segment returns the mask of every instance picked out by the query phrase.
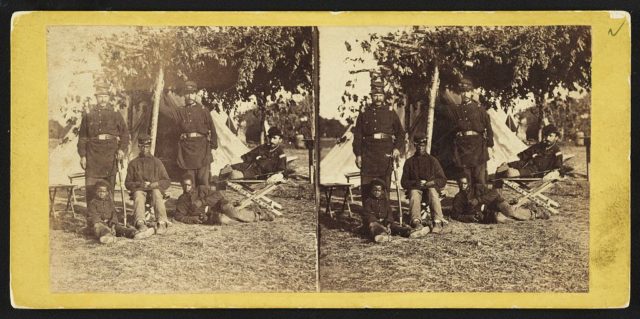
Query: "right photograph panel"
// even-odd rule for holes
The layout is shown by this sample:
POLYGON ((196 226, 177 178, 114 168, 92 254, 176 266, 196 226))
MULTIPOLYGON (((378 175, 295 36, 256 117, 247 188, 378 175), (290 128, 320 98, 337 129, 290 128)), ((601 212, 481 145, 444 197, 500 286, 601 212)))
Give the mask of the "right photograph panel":
POLYGON ((319 285, 322 292, 589 292, 589 182, 591 94, 591 30, 588 26, 557 26, 423 26, 319 27, 320 57, 320 106, 319 110, 320 184, 322 196, 319 209, 319 285))

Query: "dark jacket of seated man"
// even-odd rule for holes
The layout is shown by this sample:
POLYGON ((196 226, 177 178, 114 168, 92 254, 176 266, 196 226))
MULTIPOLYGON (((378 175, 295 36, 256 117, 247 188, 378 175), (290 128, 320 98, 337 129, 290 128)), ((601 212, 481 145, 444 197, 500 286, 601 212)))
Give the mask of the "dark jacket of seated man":
POLYGON ((563 162, 562 152, 557 144, 559 134, 557 128, 551 124, 543 128, 544 140, 532 146, 517 155, 520 160, 503 165, 499 167, 496 173, 497 177, 537 176, 549 171, 562 168, 563 162))
POLYGON ((232 164, 233 172, 230 174, 232 179, 250 178, 265 179, 274 173, 281 173, 286 176, 286 165, 287 159, 282 146, 282 132, 277 128, 273 127, 269 129, 268 135, 269 139, 268 143, 259 146, 247 153, 241 156, 243 163, 232 164))
POLYGON ((402 187, 407 191, 410 199, 411 226, 414 227, 421 223, 421 205, 423 196, 429 197, 429 204, 433 214, 433 223, 446 223, 443 216, 439 196, 439 190, 443 188, 446 184, 446 177, 437 159, 426 152, 426 137, 422 136, 414 136, 414 143, 416 150, 415 154, 410 158, 405 161, 401 183, 402 187))

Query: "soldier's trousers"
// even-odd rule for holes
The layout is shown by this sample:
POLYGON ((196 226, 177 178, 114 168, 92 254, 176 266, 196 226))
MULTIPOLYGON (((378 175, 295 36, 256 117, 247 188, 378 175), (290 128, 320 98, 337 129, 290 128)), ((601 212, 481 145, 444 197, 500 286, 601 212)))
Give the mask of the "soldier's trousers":
POLYGON ((151 189, 153 190, 145 191, 139 190, 134 192, 134 224, 141 220, 144 221, 145 219, 145 207, 147 196, 152 196, 152 203, 156 217, 156 221, 161 222, 167 222, 168 220, 163 195, 159 189, 151 189))
POLYGON ((421 220, 421 206, 424 194, 426 192, 428 197, 429 203, 431 210, 434 214, 433 218, 435 222, 444 220, 439 194, 436 188, 429 188, 425 190, 415 189, 411 189, 409 192, 410 199, 409 202, 409 206, 411 217, 411 221, 416 219, 421 220))
POLYGON ((468 183, 471 185, 479 184, 486 185, 487 177, 487 166, 486 162, 482 164, 475 166, 462 167, 458 168, 461 174, 458 179, 466 176, 468 179, 468 183))
POLYGON ((95 177, 85 176, 85 193, 86 203, 89 203, 95 196, 95 185, 98 180, 104 180, 109 182, 110 187, 109 191, 111 195, 111 198, 114 198, 114 193, 116 178, 116 174, 111 176, 103 177, 95 177))
POLYGON ((259 215, 255 212, 243 209, 238 210, 230 203, 226 203, 221 206, 221 211, 211 213, 211 223, 214 224, 226 225, 235 224, 241 222, 254 222, 259 220, 259 215))
MULTIPOLYGON (((120 237, 124 237, 132 239, 135 235, 137 231, 136 229, 118 224, 114 226, 115 230, 115 236, 120 237)), ((111 229, 106 224, 102 223, 95 223, 94 226, 94 233, 97 239, 107 234, 112 233, 111 229)))
POLYGON ((184 173, 189 173, 194 179, 194 187, 196 187, 202 185, 209 186, 210 172, 210 165, 206 165, 202 167, 197 169, 186 169, 185 168, 184 173))

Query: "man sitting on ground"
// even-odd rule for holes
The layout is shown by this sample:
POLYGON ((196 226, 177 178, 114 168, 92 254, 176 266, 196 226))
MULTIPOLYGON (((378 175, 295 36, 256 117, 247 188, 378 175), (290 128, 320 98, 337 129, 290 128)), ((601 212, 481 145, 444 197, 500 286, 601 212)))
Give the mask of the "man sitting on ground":
MULTIPOLYGON (((509 217, 519 221, 535 219, 536 217, 530 210, 523 208, 514 208, 494 189, 490 189, 485 185, 481 184, 469 185, 467 177, 462 177, 459 181, 460 190, 455 196, 453 200, 452 211, 452 217, 457 220, 464 222, 497 223, 504 223, 508 221, 509 217)), ((538 218, 543 218, 547 219, 548 215, 544 214, 538 218)))
POLYGON ((227 177, 231 179, 267 179, 268 182, 277 182, 282 180, 287 174, 287 169, 286 165, 287 159, 282 146, 282 133, 277 127, 271 127, 268 132, 268 142, 255 148, 242 156, 243 163, 234 164, 221 169, 220 176, 227 177))
POLYGON ((426 137, 422 136, 414 136, 415 155, 405 161, 401 183, 402 187, 408 192, 410 199, 411 226, 415 229, 422 229, 422 223, 421 216, 423 196, 428 196, 429 204, 433 217, 431 224, 432 232, 438 233, 442 232, 443 226, 448 223, 444 218, 440 201, 439 191, 446 185, 446 178, 438 160, 434 157, 428 154, 426 149, 427 141, 426 137))
POLYGON ((543 128, 543 141, 536 144, 530 147, 524 151, 518 154, 519 161, 512 162, 503 164, 496 170, 496 178, 528 176, 538 177, 552 170, 558 169, 562 168, 563 160, 562 152, 557 144, 559 137, 559 130, 553 125, 549 125, 543 128))
POLYGON ((376 242, 385 242, 390 240, 390 235, 399 235, 405 237, 415 238, 422 237, 429 233, 429 229, 421 227, 412 229, 402 225, 394 221, 394 216, 389 201, 388 197, 385 193, 386 187, 384 181, 378 178, 374 178, 371 182, 370 186, 370 195, 364 200, 362 214, 362 219, 364 228, 372 240, 376 242))
POLYGON ((89 203, 87 207, 88 215, 87 223, 101 243, 106 244, 115 242, 116 237, 124 237, 134 239, 142 239, 153 235, 155 229, 149 228, 144 231, 138 231, 134 228, 127 227, 119 223, 117 213, 112 199, 109 192, 110 186, 108 182, 104 180, 98 180, 95 184, 95 195, 89 203))
POLYGON ((146 231, 147 227, 145 219, 145 205, 147 200, 147 196, 152 196, 152 204, 156 216, 156 233, 160 235, 167 233, 168 222, 164 200, 164 193, 170 184, 170 180, 162 162, 151 154, 151 137, 144 133, 139 135, 138 140, 140 152, 140 156, 130 162, 127 171, 125 183, 126 188, 131 192, 134 200, 134 216, 136 228, 141 231, 146 231))
POLYGON ((190 174, 186 174, 182 177, 181 184, 183 189, 183 193, 178 199, 176 205, 176 210, 174 216, 174 220, 187 224, 198 224, 223 225, 234 224, 240 222, 253 222, 261 220, 272 221, 274 217, 267 212, 260 214, 251 211, 243 209, 238 210, 218 191, 214 191, 204 185, 198 186, 197 190, 193 188, 193 178, 190 174))

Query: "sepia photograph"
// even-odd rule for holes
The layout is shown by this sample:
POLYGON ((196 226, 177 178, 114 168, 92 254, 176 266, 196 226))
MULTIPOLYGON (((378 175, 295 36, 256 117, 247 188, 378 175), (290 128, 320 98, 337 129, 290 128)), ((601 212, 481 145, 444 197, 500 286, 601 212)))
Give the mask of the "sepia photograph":
POLYGON ((314 122, 312 80, 312 36, 310 27, 233 27, 199 26, 162 27, 123 26, 52 26, 47 29, 47 58, 49 121, 50 285, 52 292, 62 293, 293 292, 316 291, 316 224, 312 161, 314 122))
POLYGON ((320 27, 320 98, 319 123, 321 205, 319 215, 319 278, 321 291, 372 292, 589 292, 589 184, 591 91, 591 29, 587 26, 373 26, 369 27, 320 27))
POLYGON ((630 199, 631 21, 627 11, 323 12, 33 11, 14 13, 11 22, 11 62, 10 297, 15 309, 252 308, 386 308, 623 308, 629 306, 631 228, 630 199))

